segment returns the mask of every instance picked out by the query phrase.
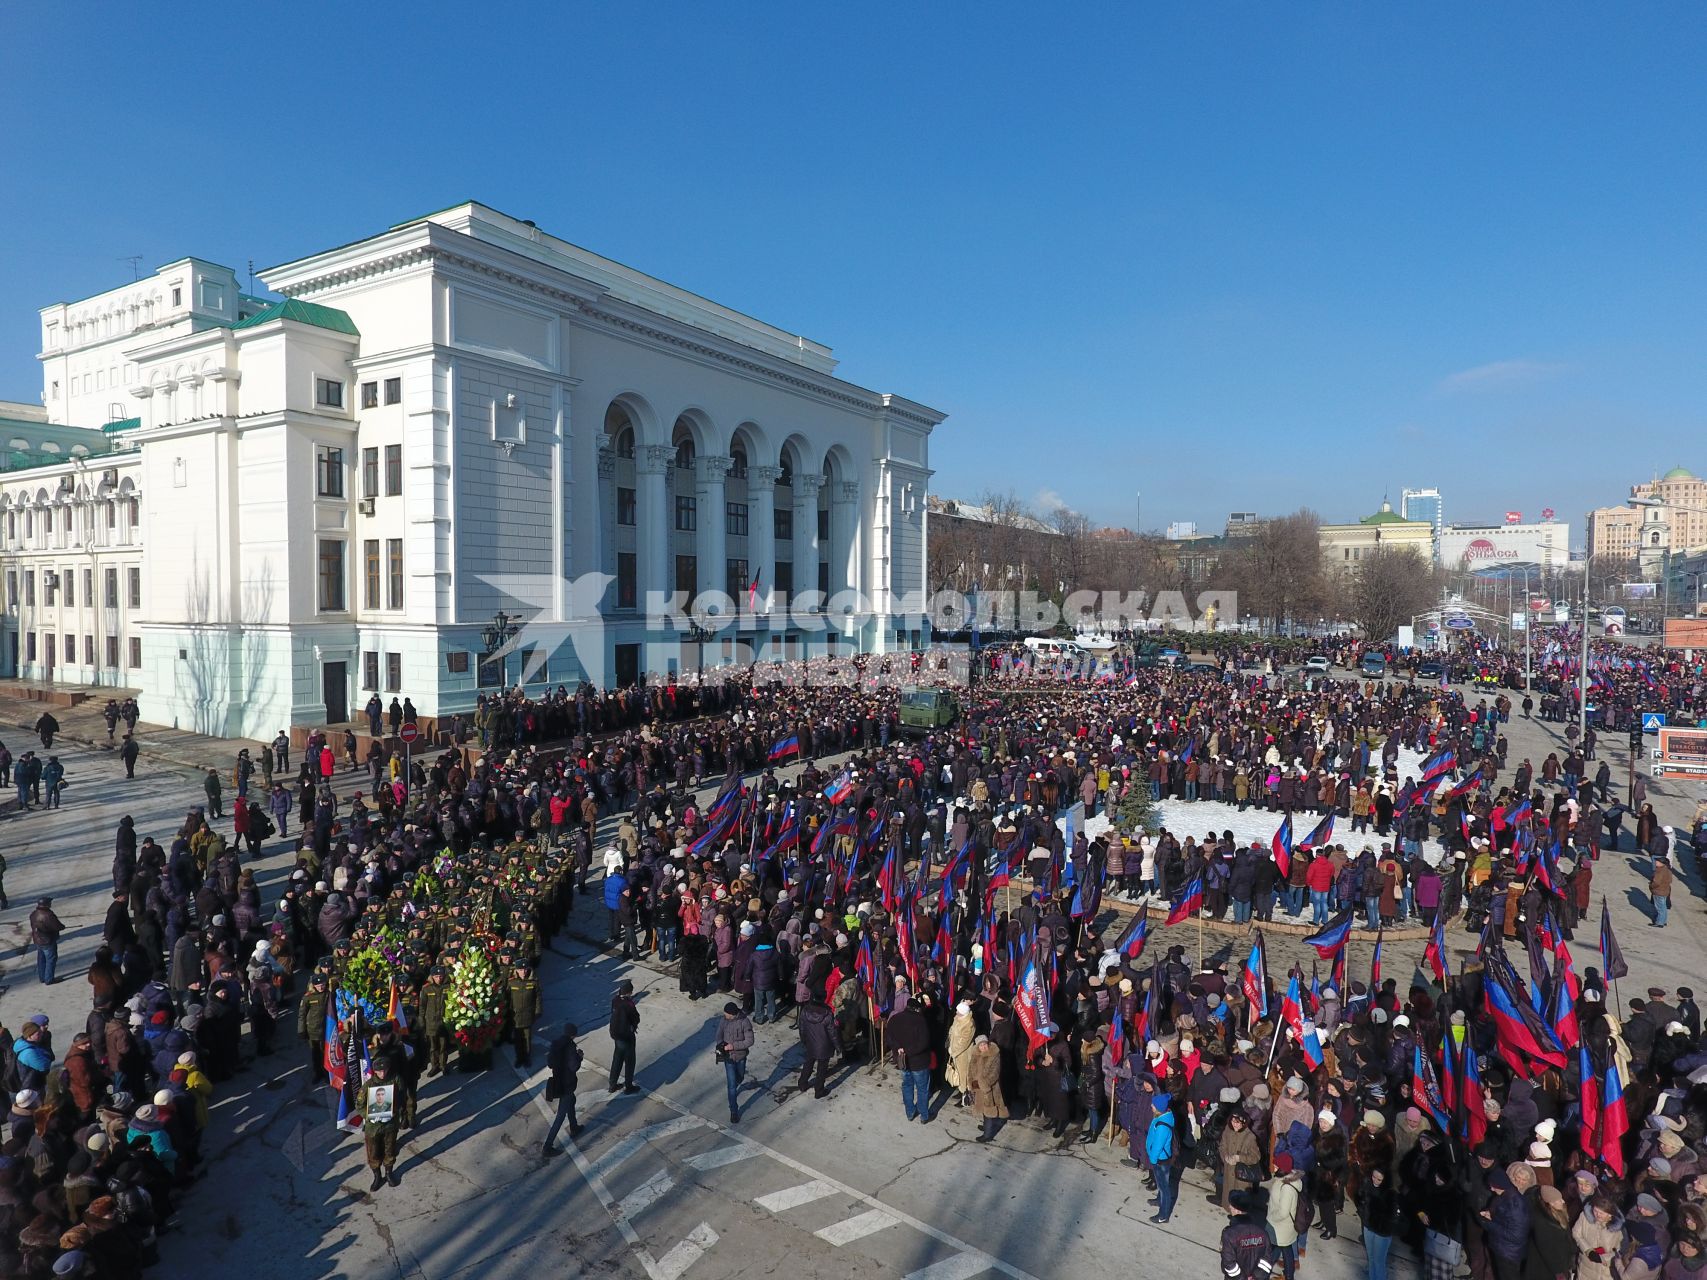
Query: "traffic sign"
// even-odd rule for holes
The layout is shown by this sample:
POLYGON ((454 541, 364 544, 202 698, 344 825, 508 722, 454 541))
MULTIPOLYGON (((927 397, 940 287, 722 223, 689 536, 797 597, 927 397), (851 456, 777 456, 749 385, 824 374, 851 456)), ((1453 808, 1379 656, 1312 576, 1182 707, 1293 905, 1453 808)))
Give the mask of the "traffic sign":
POLYGON ((1667 715, 1662 712, 1641 712, 1641 726, 1643 734, 1656 733, 1667 724, 1667 715))
POLYGON ((419 729, 417 723, 412 721, 402 723, 398 731, 398 738, 405 744, 411 744, 419 738, 419 729))

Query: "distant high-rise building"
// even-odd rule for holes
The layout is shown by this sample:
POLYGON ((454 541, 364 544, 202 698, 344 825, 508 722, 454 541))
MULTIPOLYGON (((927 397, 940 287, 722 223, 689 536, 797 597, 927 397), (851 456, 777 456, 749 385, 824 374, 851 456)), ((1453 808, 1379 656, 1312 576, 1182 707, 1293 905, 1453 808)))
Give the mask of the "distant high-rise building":
POLYGON ((1166 528, 1165 535, 1168 540, 1181 540, 1197 537, 1197 523, 1193 521, 1178 521, 1169 524, 1166 528))
POLYGON ((1230 512, 1227 518, 1224 531, 1226 537, 1251 537, 1257 533, 1263 522, 1257 512, 1230 512))
POLYGON ((1438 558, 1440 538, 1444 528, 1442 496, 1438 488, 1428 488, 1410 489, 1402 490, 1400 513, 1405 519, 1429 522, 1433 529, 1436 558, 1438 558))

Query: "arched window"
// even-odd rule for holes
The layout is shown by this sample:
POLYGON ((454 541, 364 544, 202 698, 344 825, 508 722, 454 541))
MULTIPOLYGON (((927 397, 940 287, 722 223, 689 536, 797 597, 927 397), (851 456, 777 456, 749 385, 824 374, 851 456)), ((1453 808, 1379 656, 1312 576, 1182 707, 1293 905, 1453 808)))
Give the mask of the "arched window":
POLYGON ((731 464, 729 474, 733 478, 745 478, 748 471, 748 457, 744 444, 738 441, 731 446, 730 455, 731 464))
POLYGON ((675 464, 680 469, 690 469, 694 466, 695 456, 695 451, 692 439, 684 436, 676 441, 675 464))
POLYGON ((625 425, 616 433, 614 446, 616 457, 631 460, 635 457, 635 433, 632 427, 625 425))

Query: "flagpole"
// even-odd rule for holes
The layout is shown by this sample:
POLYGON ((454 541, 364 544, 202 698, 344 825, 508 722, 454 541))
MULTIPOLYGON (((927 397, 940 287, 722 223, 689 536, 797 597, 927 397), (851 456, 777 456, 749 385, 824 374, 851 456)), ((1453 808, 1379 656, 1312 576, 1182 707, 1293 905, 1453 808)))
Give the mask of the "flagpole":
POLYGON ((1198 945, 1197 949, 1198 957, 1197 970, 1202 973, 1203 968, 1203 953, 1204 939, 1203 910, 1200 902, 1197 914, 1197 937, 1198 945))

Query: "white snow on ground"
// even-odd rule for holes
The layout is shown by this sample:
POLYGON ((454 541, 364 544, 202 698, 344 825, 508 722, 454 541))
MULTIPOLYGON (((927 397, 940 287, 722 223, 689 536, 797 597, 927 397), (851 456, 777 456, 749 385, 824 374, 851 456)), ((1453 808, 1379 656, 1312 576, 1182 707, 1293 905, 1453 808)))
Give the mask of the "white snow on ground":
MULTIPOLYGON (((1252 806, 1241 813, 1236 803, 1199 801, 1165 800, 1160 804, 1161 824, 1182 842, 1190 835, 1201 843, 1206 833, 1232 831, 1235 847, 1248 847, 1254 840, 1267 850, 1283 816, 1252 806)), ((1366 833, 1352 833, 1350 817, 1336 816, 1332 839, 1354 857, 1367 847, 1378 853, 1383 839, 1375 834, 1373 827, 1366 833)), ((1407 778, 1418 779, 1424 756, 1405 748, 1399 750, 1397 764, 1400 786, 1407 778)), ((1312 830, 1320 818, 1312 812, 1294 813, 1292 835, 1294 846, 1312 830)), ((1445 856, 1444 844, 1432 836, 1423 842, 1424 859, 1437 866, 1445 856)), ((1085 823, 1085 833, 1090 839, 1109 830, 1112 822, 1100 812, 1085 823)), ((1056 825, 1065 828, 1066 818, 1061 818, 1056 825)))

